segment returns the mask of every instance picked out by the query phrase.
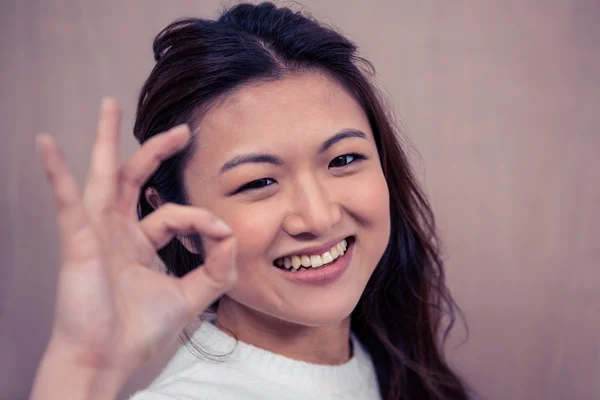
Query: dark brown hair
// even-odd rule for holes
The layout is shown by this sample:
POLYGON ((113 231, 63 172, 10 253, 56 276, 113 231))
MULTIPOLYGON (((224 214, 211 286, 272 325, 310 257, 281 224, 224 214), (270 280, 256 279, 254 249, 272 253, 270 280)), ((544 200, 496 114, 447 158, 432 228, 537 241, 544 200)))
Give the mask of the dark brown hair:
MULTIPOLYGON (((188 123, 194 132, 203 115, 220 100, 249 83, 276 79, 310 70, 323 72, 339 82, 361 106, 368 118, 375 138, 390 197, 391 233, 389 243, 351 317, 353 331, 368 350, 374 362, 383 399, 467 399, 467 393, 463 384, 444 359, 441 348, 454 321, 455 306, 446 287, 432 211, 411 170, 407 157, 398 140, 397 132, 379 94, 368 78, 374 74, 372 64, 357 56, 355 45, 339 33, 301 13, 267 3, 257 5, 240 4, 224 12, 217 20, 187 19, 174 22, 162 31, 154 41, 155 66, 143 87, 139 99, 134 134, 140 143, 180 123, 188 123), (448 319, 445 330, 442 325, 442 319, 448 319)), ((166 202, 188 204, 182 173, 194 150, 193 141, 187 149, 163 163, 144 186, 139 199, 139 215, 141 219, 154 210, 143 195, 146 187, 153 187, 166 202)), ((203 255, 188 252, 178 240, 173 240, 158 253, 172 275, 182 276, 203 263, 203 255)), ((201 248, 200 238, 194 237, 197 246, 201 248)))

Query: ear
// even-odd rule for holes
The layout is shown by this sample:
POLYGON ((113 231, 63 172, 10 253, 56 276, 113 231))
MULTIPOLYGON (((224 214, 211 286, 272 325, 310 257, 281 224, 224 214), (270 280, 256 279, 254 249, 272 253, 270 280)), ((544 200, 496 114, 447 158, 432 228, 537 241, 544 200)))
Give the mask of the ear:
POLYGON ((156 210, 157 209, 162 205, 164 204, 164 202, 154 187, 148 187, 145 191, 144 195, 149 204, 156 210))
POLYGON ((196 254, 200 254, 200 253, 195 247, 189 235, 185 235, 181 234, 183 235, 177 235, 176 237, 179 242, 185 247, 185 249, 191 253, 196 254))
MULTIPOLYGON (((156 210, 165 203, 159 193, 152 187, 148 187, 144 194, 146 199, 151 206, 156 210)), ((194 245, 189 235, 181 234, 176 236, 177 240, 190 252, 194 254, 199 254, 194 245)))

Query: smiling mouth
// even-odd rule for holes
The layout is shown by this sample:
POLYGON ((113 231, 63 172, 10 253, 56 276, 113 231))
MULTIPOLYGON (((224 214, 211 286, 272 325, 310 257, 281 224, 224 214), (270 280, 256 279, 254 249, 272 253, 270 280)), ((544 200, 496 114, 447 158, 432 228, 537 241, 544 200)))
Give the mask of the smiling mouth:
POLYGON ((346 253, 348 249, 354 242, 355 238, 351 236, 344 239, 327 251, 321 254, 301 255, 300 254, 276 259, 273 264, 276 267, 285 271, 293 272, 301 270, 309 270, 325 268, 336 260, 342 257, 346 253))

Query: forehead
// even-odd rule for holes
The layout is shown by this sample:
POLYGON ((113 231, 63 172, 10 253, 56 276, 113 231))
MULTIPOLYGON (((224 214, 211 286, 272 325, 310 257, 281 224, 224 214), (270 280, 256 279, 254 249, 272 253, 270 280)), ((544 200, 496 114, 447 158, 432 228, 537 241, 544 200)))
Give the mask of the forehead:
POLYGON ((197 153, 202 153, 208 163, 212 159, 226 157, 244 151, 268 151, 277 152, 289 144, 317 147, 325 140, 342 129, 349 128, 359 129, 372 137, 367 118, 358 103, 334 80, 322 74, 314 73, 306 73, 299 75, 293 75, 274 81, 256 83, 239 89, 205 115, 198 127, 199 139, 197 153))

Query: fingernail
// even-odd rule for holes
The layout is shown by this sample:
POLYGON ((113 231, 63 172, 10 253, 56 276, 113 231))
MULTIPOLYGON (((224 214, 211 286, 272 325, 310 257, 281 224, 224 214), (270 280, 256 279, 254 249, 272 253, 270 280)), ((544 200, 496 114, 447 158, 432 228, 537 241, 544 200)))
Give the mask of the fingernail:
POLYGON ((226 223, 219 219, 215 217, 213 221, 213 225, 219 229, 224 233, 231 234, 233 233, 231 229, 226 223))

